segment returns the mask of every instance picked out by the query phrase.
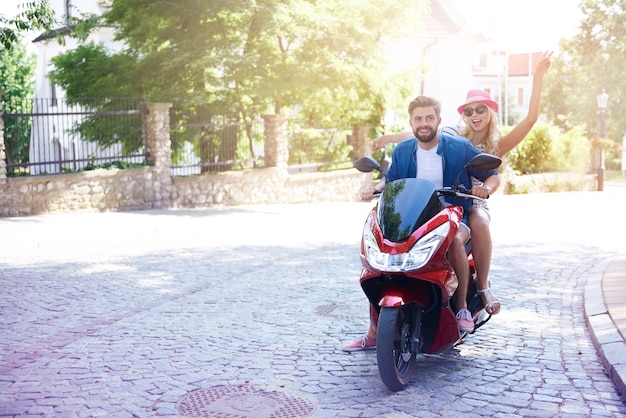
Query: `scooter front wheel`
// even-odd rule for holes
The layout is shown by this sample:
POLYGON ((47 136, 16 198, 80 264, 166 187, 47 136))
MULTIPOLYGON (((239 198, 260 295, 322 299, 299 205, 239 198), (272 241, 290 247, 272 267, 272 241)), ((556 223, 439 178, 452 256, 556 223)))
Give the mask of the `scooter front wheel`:
POLYGON ((379 373, 384 384, 392 391, 399 391, 405 388, 410 382, 416 360, 415 353, 411 353, 411 335, 419 335, 419 330, 413 330, 414 326, 420 327, 420 321, 415 322, 413 311, 410 306, 405 305, 398 307, 383 307, 380 311, 376 338, 377 344, 376 348, 379 373))

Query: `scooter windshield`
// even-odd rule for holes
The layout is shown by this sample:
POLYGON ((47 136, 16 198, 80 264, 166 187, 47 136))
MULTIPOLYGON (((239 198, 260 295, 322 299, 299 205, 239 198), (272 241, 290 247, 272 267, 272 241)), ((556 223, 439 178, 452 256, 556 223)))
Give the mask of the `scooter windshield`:
POLYGON ((443 205, 438 197, 435 186, 431 181, 413 178, 395 180, 387 184, 379 199, 377 213, 380 227, 384 237, 393 242, 400 242, 405 240, 417 229, 443 209, 443 205))

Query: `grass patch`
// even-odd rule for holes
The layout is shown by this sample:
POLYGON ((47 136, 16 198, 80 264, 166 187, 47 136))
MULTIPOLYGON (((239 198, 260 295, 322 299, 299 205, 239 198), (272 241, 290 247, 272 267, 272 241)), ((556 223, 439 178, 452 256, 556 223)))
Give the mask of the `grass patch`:
MULTIPOLYGON (((549 173, 525 175, 512 175, 510 171, 508 174, 502 177, 504 181, 503 194, 510 194, 545 193, 550 192, 582 191, 593 191, 597 189, 597 177, 593 174, 567 173, 549 173)), ((605 170, 604 183, 609 183, 626 184, 626 176, 621 170, 605 170)))
POLYGON ((538 193, 594 190, 597 186, 595 177, 591 175, 585 175, 578 173, 545 173, 539 174, 511 176, 507 179, 504 194, 517 194, 538 193))
POLYGON ((626 184, 626 176, 623 171, 613 170, 606 170, 605 173, 605 182, 609 182, 626 184))

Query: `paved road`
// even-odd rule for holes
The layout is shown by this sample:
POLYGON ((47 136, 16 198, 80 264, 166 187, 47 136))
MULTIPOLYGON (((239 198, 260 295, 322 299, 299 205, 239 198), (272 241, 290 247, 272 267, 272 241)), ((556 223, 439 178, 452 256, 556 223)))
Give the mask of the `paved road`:
POLYGON ((369 203, 268 206, 93 214, 70 214, 0 219, 0 354, 0 416, 91 417, 275 416, 290 417, 456 417, 461 415, 499 417, 617 417, 626 416, 626 407, 604 372, 585 325, 582 300, 585 281, 602 273, 613 256, 626 253, 624 240, 626 189, 607 186, 604 193, 568 193, 520 196, 495 196, 491 202, 495 245, 492 282, 505 310, 460 346, 443 355, 420 357, 413 384, 397 395, 386 390, 378 376, 374 352, 343 353, 341 345, 366 330, 368 306, 358 286, 358 240, 369 203))

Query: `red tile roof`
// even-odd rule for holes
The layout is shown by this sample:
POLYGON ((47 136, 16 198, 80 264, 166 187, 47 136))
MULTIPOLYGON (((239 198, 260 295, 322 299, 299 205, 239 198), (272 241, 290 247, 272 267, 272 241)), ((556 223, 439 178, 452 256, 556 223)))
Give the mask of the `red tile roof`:
POLYGON ((509 76, 528 76, 533 74, 535 66, 542 56, 542 52, 531 52, 533 53, 513 54, 510 55, 508 64, 509 68, 509 76))

